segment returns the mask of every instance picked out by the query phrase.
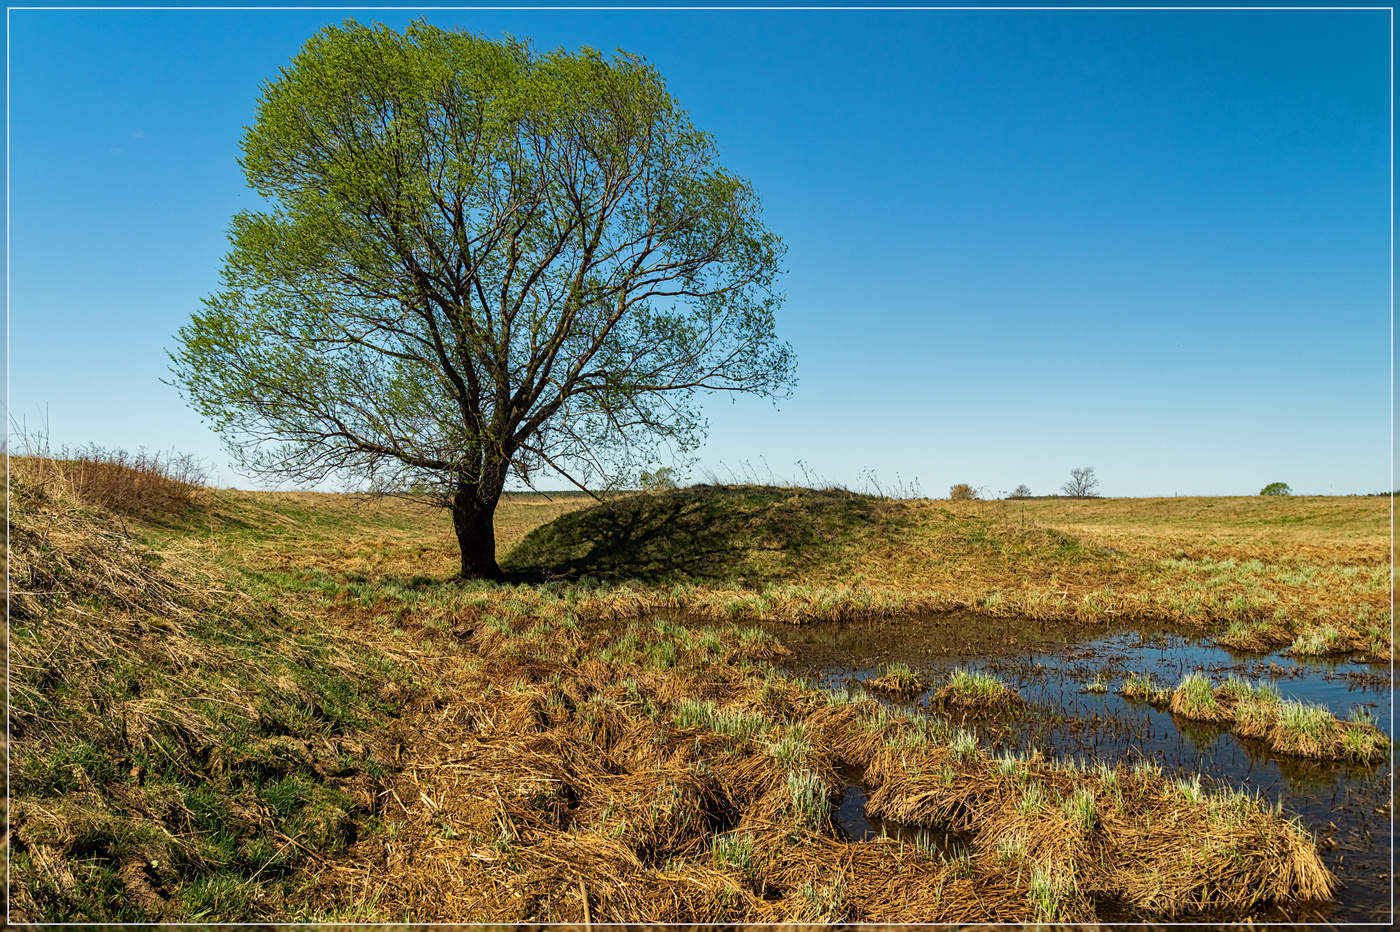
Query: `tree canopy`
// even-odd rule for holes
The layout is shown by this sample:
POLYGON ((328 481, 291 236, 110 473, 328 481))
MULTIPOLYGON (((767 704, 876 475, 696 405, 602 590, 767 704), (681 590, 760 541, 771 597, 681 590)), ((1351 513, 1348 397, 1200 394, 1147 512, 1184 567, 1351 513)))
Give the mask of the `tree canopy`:
POLYGON ((242 143, 242 169, 263 203, 233 216, 220 286, 179 333, 172 357, 173 381, 224 440, 242 469, 312 483, 337 475, 369 480, 381 489, 419 489, 452 508, 466 576, 496 575, 491 517, 509 473, 528 482, 548 468, 585 487, 654 463, 663 447, 679 457, 694 448, 704 429, 696 394, 704 390, 783 395, 795 380, 792 351, 774 332, 783 244, 763 223, 760 201, 750 183, 720 166, 714 138, 693 126, 654 68, 635 55, 536 50, 516 38, 496 41, 415 22, 403 32, 349 22, 320 31, 264 88, 242 143))

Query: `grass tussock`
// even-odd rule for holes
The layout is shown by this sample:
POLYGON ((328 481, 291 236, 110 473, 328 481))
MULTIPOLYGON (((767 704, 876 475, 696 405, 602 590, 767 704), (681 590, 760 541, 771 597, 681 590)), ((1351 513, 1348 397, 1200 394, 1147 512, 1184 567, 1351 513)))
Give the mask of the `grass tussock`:
POLYGON ((990 674, 958 668, 950 673, 946 684, 938 689, 931 698, 934 708, 968 714, 991 714, 1011 712, 1024 708, 1024 701, 1017 692, 990 674))
POLYGON ((1276 691, 1266 685, 1254 686, 1233 676, 1224 684, 1213 687, 1209 678, 1199 674, 1188 674, 1171 694, 1168 705, 1172 714, 1188 720, 1227 724, 1236 735, 1263 741, 1276 753, 1312 759, 1343 760, 1371 763, 1383 759, 1389 751, 1389 739, 1371 722, 1359 717, 1346 721, 1338 720, 1324 706, 1281 700, 1276 691))
POLYGON ((1232 718, 1226 709, 1216 699, 1209 676, 1193 673, 1184 676, 1177 688, 1173 691, 1169 704, 1169 710, 1175 715, 1195 721, 1217 722, 1228 721, 1232 718))
POLYGON ((919 696, 927 687, 926 681, 906 664, 900 663, 892 663, 881 667, 878 671, 879 675, 862 681, 861 685, 868 690, 899 699, 908 700, 919 696))
POLYGON ((936 747, 897 770, 882 769, 882 781, 867 803, 867 812, 903 823, 974 833, 974 863, 996 864, 1005 872, 1009 851, 1017 863, 1034 867, 1025 891, 1035 920, 1094 921, 1093 899, 1119 899, 1141 915, 1175 916, 1203 910, 1244 910, 1268 900, 1327 898, 1336 885, 1306 833, 1255 799, 1231 792, 1186 794, 1152 769, 1088 771, 1035 759, 1019 761, 1010 769, 1000 760, 956 755, 936 747))
POLYGON ((1119 693, 1126 698, 1136 701, 1148 703, 1155 706, 1164 707, 1170 704, 1173 694, 1172 690, 1154 687, 1150 674, 1130 672, 1120 687, 1119 693))

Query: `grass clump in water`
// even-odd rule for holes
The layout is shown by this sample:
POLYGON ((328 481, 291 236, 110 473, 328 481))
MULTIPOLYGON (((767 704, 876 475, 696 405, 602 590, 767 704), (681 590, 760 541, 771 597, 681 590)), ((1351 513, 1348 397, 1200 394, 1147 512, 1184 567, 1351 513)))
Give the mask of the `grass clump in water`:
POLYGON ((1276 689, 1266 684, 1252 685, 1234 676, 1213 690, 1208 677, 1191 673, 1171 695, 1170 708, 1173 714, 1189 719, 1225 723, 1235 735, 1264 741, 1276 753, 1313 759, 1371 762, 1384 757, 1390 742, 1369 720, 1338 721, 1325 706, 1281 699, 1276 689))
POLYGON ((1145 702, 1154 705, 1163 705, 1170 701, 1171 694, 1170 690, 1158 689, 1153 685, 1151 675, 1147 673, 1130 672, 1119 691, 1125 698, 1136 701, 1145 702))
POLYGON ((927 688, 926 682, 905 663, 891 663, 880 668, 879 676, 862 681, 862 685, 869 690, 901 699, 909 699, 917 696, 927 688))
POLYGON ((1290 701, 1277 703, 1277 717, 1267 739, 1270 747, 1281 753, 1316 759, 1350 759, 1362 762, 1370 762, 1383 758, 1389 749, 1389 741, 1374 725, 1355 721, 1339 722, 1325 707, 1290 701))
POLYGON ((1196 721, 1216 722, 1229 720, 1232 716, 1217 702, 1209 677, 1196 673, 1185 675, 1172 695, 1169 708, 1172 714, 1196 721))
POLYGON ((935 693, 932 700, 934 705, 949 710, 956 710, 974 714, 1003 712, 1019 709, 1025 705, 1020 695, 994 676, 989 674, 957 668, 949 676, 948 682, 935 693))

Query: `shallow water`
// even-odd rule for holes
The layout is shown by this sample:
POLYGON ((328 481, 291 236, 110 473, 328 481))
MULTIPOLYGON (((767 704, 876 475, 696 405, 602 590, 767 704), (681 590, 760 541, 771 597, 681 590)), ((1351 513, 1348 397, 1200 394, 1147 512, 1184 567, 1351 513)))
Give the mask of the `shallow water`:
MULTIPOLYGON (((1315 834, 1325 860, 1343 884, 1333 903, 1296 906, 1254 917, 1265 920, 1356 922, 1389 921, 1391 896, 1392 798, 1390 766, 1308 761, 1274 754, 1259 742, 1241 739, 1213 725, 1176 720, 1169 714, 1115 693, 1129 672, 1150 673, 1158 686, 1173 686, 1188 672, 1205 672, 1218 684, 1231 674, 1272 684, 1283 698, 1321 704, 1343 719, 1355 705, 1369 710, 1380 729, 1394 737, 1389 668, 1361 663, 1301 660, 1283 655, 1236 655, 1184 630, 1116 630, 949 614, 914 620, 766 626, 793 653, 783 663, 789 672, 824 688, 858 687, 860 681, 877 675, 879 665, 902 661, 930 681, 930 691, 905 705, 922 705, 955 666, 993 673, 1020 693, 1031 706, 1014 720, 961 722, 994 752, 1039 750, 1048 757, 1130 762, 1144 758, 1160 764, 1169 776, 1202 773, 1219 782, 1279 801, 1315 834), (1108 687, 1108 693, 1087 693, 1083 689, 1097 677, 1108 687)), ((837 821, 853 838, 886 833, 916 843, 932 843, 909 828, 869 822, 863 815, 864 790, 853 780, 837 814, 837 821)), ((957 839, 932 842, 954 855, 960 853, 957 839)))

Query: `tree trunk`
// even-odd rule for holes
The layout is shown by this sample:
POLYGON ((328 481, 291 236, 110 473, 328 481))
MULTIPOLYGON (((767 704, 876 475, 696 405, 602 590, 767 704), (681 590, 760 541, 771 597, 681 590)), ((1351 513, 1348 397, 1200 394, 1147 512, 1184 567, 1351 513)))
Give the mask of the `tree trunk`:
POLYGON ((499 579, 502 574, 495 558, 494 512, 500 493, 481 495, 481 487, 463 484, 458 487, 453 497, 452 505, 453 523, 461 554, 461 579, 499 579))

